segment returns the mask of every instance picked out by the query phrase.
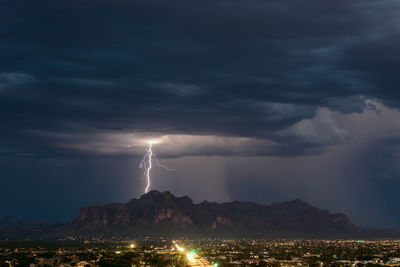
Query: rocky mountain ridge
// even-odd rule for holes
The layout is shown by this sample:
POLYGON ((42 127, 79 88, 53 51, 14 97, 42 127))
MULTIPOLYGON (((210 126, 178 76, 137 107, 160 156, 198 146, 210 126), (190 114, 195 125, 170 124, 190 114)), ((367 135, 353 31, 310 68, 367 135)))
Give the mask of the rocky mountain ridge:
POLYGON ((295 200, 267 205, 238 201, 219 203, 205 201, 195 204, 188 196, 176 197, 169 192, 160 192, 153 190, 137 199, 133 199, 124 204, 118 203, 99 204, 81 208, 80 213, 70 224, 53 224, 46 222, 19 222, 7 217, 0 217, 0 239, 10 238, 15 239, 35 239, 75 237, 80 238, 132 238, 140 236, 191 237, 211 237, 234 238, 240 237, 261 238, 391 238, 400 237, 400 231, 392 229, 367 230, 353 224, 344 214, 333 214, 328 211, 316 208, 301 200, 295 200))
POLYGON ((138 233, 149 234, 194 234, 216 236, 262 236, 267 237, 308 236, 313 237, 324 236, 346 236, 362 234, 366 231, 356 226, 343 214, 331 214, 327 211, 318 209, 300 200, 296 200, 268 205, 263 205, 247 202, 241 202, 237 201, 224 203, 213 203, 205 201, 196 205, 189 197, 175 197, 168 191, 163 193, 156 191, 152 191, 137 199, 133 199, 125 204, 113 203, 82 208, 78 217, 73 221, 73 225, 80 231, 84 232, 108 234, 130 234, 134 235, 138 233))

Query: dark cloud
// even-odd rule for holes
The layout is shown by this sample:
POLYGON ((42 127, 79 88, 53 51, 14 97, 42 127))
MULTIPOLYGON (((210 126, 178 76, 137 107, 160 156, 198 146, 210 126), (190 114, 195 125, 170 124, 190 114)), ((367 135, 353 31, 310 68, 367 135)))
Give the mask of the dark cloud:
MULTIPOLYGON (((343 112, 361 112, 366 106, 359 96, 374 98, 396 106, 399 97, 396 91, 398 62, 396 50, 398 39, 395 23, 399 6, 394 0, 381 3, 370 1, 307 1, 200 1, 86 1, 78 3, 67 1, 11 2, 5 1, 1 13, 2 31, 0 74, 1 94, 1 118, 9 133, 4 133, 8 149, 35 153, 33 148, 18 141, 22 138, 46 147, 43 151, 51 153, 51 143, 32 135, 27 130, 42 130, 76 132, 81 127, 150 132, 236 136, 262 138, 279 142, 278 132, 304 119, 313 117, 317 108, 323 106, 343 112)), ((299 151, 307 151, 307 147, 297 147, 299 151)), ((300 145, 294 139, 292 146, 300 145)))

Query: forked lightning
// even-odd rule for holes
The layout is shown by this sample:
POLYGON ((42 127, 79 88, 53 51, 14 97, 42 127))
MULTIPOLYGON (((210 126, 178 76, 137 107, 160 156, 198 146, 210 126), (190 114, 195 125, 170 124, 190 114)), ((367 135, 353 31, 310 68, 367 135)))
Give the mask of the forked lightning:
POLYGON ((168 168, 168 167, 162 164, 160 164, 156 156, 153 152, 152 149, 152 145, 156 143, 156 141, 148 141, 147 151, 145 155, 140 163, 139 167, 144 169, 144 173, 143 175, 145 178, 146 182, 145 193, 148 193, 149 189, 151 185, 151 171, 153 164, 153 157, 156 165, 165 169, 168 171, 174 171, 175 169, 168 168))

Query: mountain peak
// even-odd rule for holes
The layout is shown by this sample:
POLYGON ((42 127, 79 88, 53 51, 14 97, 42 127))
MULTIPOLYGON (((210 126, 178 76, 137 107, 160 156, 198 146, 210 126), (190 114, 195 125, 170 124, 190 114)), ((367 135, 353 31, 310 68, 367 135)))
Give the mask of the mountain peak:
POLYGON ((172 196, 172 194, 168 191, 161 192, 157 190, 152 190, 147 193, 143 194, 140 198, 140 199, 144 198, 153 197, 168 196, 172 196))
MULTIPOLYGON (((277 238, 288 237, 296 238, 303 237, 336 238, 368 236, 389 237, 400 236, 400 232, 394 231, 381 231, 371 232, 353 225, 349 219, 343 214, 333 214, 310 205, 306 202, 298 199, 285 202, 268 205, 237 201, 222 203, 204 201, 195 205, 188 196, 176 197, 169 191, 161 192, 153 190, 138 198, 131 200, 125 204, 119 203, 112 203, 81 208, 80 215, 74 219, 71 225, 59 226, 36 224, 29 224, 32 233, 47 233, 51 236, 58 236, 63 233, 81 236, 112 236, 137 236, 150 235, 179 236, 238 237, 273 237, 277 238)), ((0 238, 10 236, 15 229, 21 236, 25 233, 19 229, 28 224, 15 224, 8 218, 0 217, 0 238)))
POLYGON ((179 197, 175 197, 170 191, 166 191, 162 192, 156 190, 152 190, 147 193, 143 195, 139 198, 139 202, 154 205, 167 205, 182 206, 193 205, 193 203, 192 199, 187 196, 179 197))
POLYGON ((282 232, 284 236, 343 236, 363 233, 363 230, 353 225, 347 217, 329 213, 328 211, 319 209, 310 205, 306 202, 298 199, 270 205, 265 205, 248 202, 233 201, 235 202, 217 203, 204 201, 195 205, 189 196, 177 197, 168 191, 162 192, 153 190, 136 199, 132 199, 127 204, 113 207, 109 206, 102 209, 90 207, 82 209, 80 216, 75 220, 77 228, 83 231, 98 229, 98 233, 108 232, 116 234, 120 231, 134 235, 149 234, 191 234, 198 233, 210 236, 244 236, 248 235, 269 237, 274 235, 279 236, 282 232))

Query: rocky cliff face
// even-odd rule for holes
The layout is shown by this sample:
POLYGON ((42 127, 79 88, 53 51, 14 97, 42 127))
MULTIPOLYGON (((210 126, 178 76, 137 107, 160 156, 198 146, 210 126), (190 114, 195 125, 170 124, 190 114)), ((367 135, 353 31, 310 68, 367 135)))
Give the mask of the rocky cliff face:
POLYGON ((263 205, 247 202, 236 201, 218 204, 205 201, 195 205, 189 197, 175 197, 169 192, 152 191, 137 199, 133 199, 125 204, 117 203, 112 203, 81 208, 79 216, 70 224, 54 224, 44 221, 35 222, 23 221, 17 221, 8 217, 0 217, 0 239, 25 239, 62 238, 73 236, 81 238, 96 237, 126 237, 130 238, 145 235, 199 237, 228 237, 277 238, 396 238, 400 237, 400 231, 393 229, 380 229, 368 231, 355 226, 344 214, 332 214, 325 210, 321 210, 311 206, 304 201, 296 200, 268 205, 263 205))
POLYGON ((161 193, 157 191, 152 191, 138 199, 134 199, 125 204, 113 203, 82 208, 79 216, 73 221, 73 225, 82 232, 115 234, 122 233, 131 235, 148 234, 198 234, 216 236, 222 235, 227 236, 263 236, 267 237, 302 236, 327 236, 348 236, 362 234, 364 230, 352 224, 344 214, 331 214, 327 211, 315 208, 300 200, 295 200, 282 203, 275 203, 271 205, 261 205, 253 203, 236 201, 222 204, 205 202, 195 205, 189 197, 175 197, 169 192, 161 193))
POLYGON ((85 228, 97 227, 104 228, 116 226, 121 227, 139 224, 144 225, 155 224, 166 221, 169 221, 178 225, 183 228, 187 225, 193 224, 191 218, 185 214, 187 210, 191 209, 194 206, 192 201, 187 197, 177 198, 168 192, 160 193, 156 191, 152 191, 138 199, 133 199, 125 204, 112 203, 103 205, 99 205, 81 208, 79 217, 75 219, 73 223, 81 226, 85 228))

